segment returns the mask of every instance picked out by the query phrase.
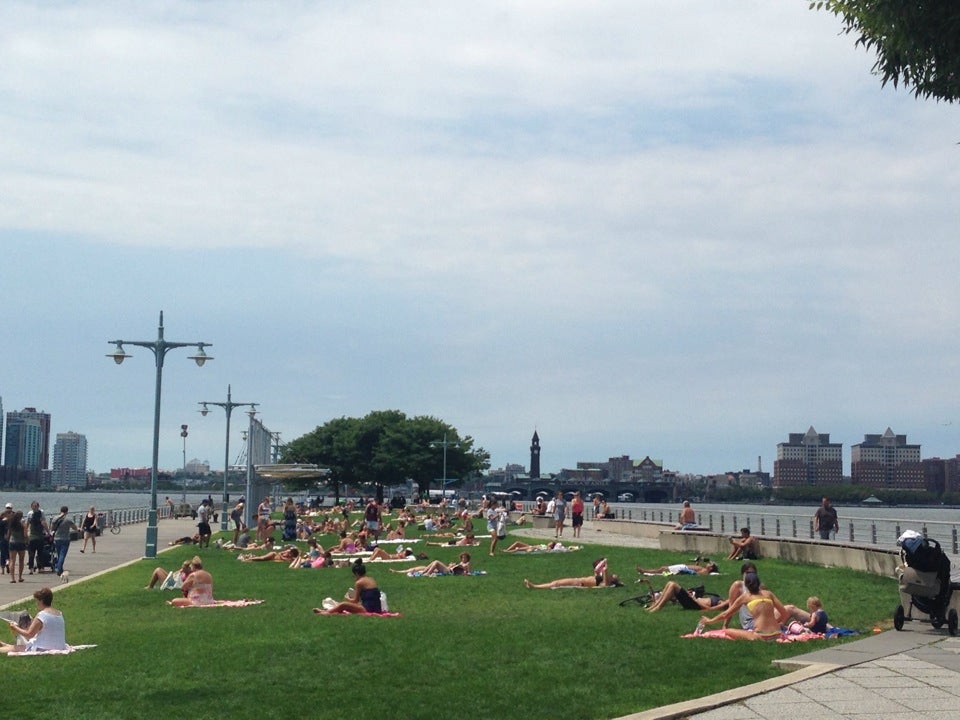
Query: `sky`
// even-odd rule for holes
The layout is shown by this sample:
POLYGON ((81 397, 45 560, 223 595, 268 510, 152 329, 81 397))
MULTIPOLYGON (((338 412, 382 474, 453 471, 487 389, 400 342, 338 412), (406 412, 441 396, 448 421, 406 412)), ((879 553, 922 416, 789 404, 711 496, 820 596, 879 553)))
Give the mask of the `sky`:
MULTIPOLYGON (((487 2, 11 2, 0 4, 0 394, 5 412, 32 406, 52 414, 52 431, 87 435, 90 470, 151 464, 155 367, 151 350, 126 346, 131 358, 118 367, 107 357, 112 339, 155 341, 161 310, 168 342, 208 342, 213 361, 198 369, 179 348, 164 359, 159 466, 182 467, 181 423, 189 425, 185 456, 223 466, 226 413, 197 414, 201 400, 256 402, 263 424, 289 442, 331 419, 388 409, 441 418, 490 453, 492 467, 528 463, 531 435, 539 432, 544 472, 617 456, 650 457, 683 474, 773 467, 777 444, 812 427, 843 445, 847 473, 850 445, 890 427, 929 457, 959 454, 960 156, 957 106, 916 99, 870 74, 874 59, 828 13, 811 11, 806 0, 487 2)), ((246 420, 240 407, 232 416, 231 456, 246 420)))

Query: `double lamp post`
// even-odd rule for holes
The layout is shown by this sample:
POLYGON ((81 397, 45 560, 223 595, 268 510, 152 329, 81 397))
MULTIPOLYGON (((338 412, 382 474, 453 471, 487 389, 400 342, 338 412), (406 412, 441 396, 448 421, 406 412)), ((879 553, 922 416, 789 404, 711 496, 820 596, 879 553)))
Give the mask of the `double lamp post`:
MULTIPOLYGON (((113 358, 118 365, 131 355, 126 353, 123 346, 127 345, 147 348, 153 352, 156 364, 153 444, 151 474, 151 497, 146 534, 144 558, 153 558, 157 556, 158 521, 157 504, 157 489, 160 411, 162 378, 162 372, 165 356, 168 351, 177 348, 194 346, 197 350, 195 354, 188 357, 201 366, 208 360, 214 359, 207 355, 204 349, 212 344, 200 341, 187 343, 165 341, 164 336, 163 312, 160 311, 158 332, 156 341, 140 341, 120 340, 108 341, 115 345, 115 351, 106 356, 113 358)), ((228 412, 228 429, 229 427, 229 410, 228 412)))

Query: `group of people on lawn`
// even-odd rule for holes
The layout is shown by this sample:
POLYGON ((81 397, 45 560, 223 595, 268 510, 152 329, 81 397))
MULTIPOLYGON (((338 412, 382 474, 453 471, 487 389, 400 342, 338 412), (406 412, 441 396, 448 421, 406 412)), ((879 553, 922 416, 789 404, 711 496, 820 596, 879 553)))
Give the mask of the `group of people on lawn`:
MULTIPOLYGON (((828 627, 826 614, 818 597, 807 598, 806 609, 793 605, 785 605, 770 591, 761 585, 754 560, 759 554, 758 540, 743 527, 739 537, 730 539, 731 549, 727 559, 745 559, 739 578, 730 585, 726 599, 697 589, 688 589, 671 579, 659 592, 651 586, 649 612, 657 612, 669 603, 677 603, 683 608, 715 613, 701 617, 703 626, 719 623, 728 636, 752 640, 779 637, 783 627, 795 621, 813 632, 825 632, 828 627), (741 628, 729 628, 728 623, 735 614, 740 620, 741 628)), ((356 552, 378 536, 383 529, 381 509, 371 510, 369 504, 357 530, 341 530, 339 542, 326 550, 311 536, 306 552, 292 545, 274 551, 272 537, 266 538, 261 545, 251 544, 247 548, 260 547, 268 551, 259 555, 240 555, 240 559, 252 562, 285 562, 292 568, 333 567, 332 552, 356 552)), ((314 611, 322 614, 380 612, 379 590, 375 579, 366 573, 369 561, 409 559, 415 555, 411 549, 400 547, 392 553, 374 544, 372 553, 366 560, 358 558, 351 563, 354 585, 342 601, 314 611)), ((151 577, 148 587, 164 586, 182 590, 183 597, 170 602, 175 605, 199 605, 212 603, 212 578, 203 568, 201 557, 196 557, 173 574, 158 568, 151 577)), ((615 587, 624 585, 618 575, 610 572, 606 558, 593 562, 593 573, 583 577, 564 577, 541 583, 524 579, 524 586, 534 589, 615 587)), ((470 553, 461 552, 456 563, 448 564, 435 560, 425 565, 393 571, 409 574, 439 574, 464 575, 472 573, 470 553)), ((642 582, 651 582, 643 576, 655 574, 682 574, 705 575, 719 572, 716 564, 708 561, 703 564, 678 564, 649 569, 638 567, 642 582)), ((500 527, 505 512, 491 499, 481 511, 492 531, 491 553, 505 533, 500 527)), ((506 552, 528 552, 536 546, 514 543, 506 552)), ((462 544, 455 539, 449 544, 462 544)))

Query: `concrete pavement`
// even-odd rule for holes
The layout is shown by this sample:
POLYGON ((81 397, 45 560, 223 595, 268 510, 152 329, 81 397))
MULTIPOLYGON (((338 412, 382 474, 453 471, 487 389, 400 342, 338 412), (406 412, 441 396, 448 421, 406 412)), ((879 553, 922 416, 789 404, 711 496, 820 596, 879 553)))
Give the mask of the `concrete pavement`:
MULTIPOLYGON (((951 638, 945 626, 938 630, 927 624, 915 621, 906 623, 902 632, 891 630, 784 660, 780 664, 791 671, 783 676, 709 696, 626 716, 618 720, 666 720, 674 718, 695 718, 699 720, 906 720, 957 720, 960 716, 960 636, 951 638)), ((659 548, 658 541, 595 530, 588 521, 579 540, 564 536, 564 542, 659 548)), ((553 538, 553 530, 518 528, 516 533, 539 538, 553 538)), ((898 599, 891 597, 891 615, 898 599)))
MULTIPOLYGON (((69 584, 89 579, 99 574, 139 560, 144 556, 145 544, 146 522, 122 526, 120 534, 113 534, 106 530, 97 540, 96 554, 88 541, 86 552, 80 553, 84 540, 72 541, 64 567, 69 573, 69 584)), ((61 585, 59 576, 49 570, 31 575, 25 569, 22 583, 10 583, 11 576, 6 574, 0 575, 0 611, 13 604, 25 600, 31 600, 34 592, 43 587, 51 587, 55 592, 66 585, 61 585)), ((196 521, 188 518, 163 519, 158 522, 158 549, 160 553, 168 549, 168 543, 177 538, 194 534, 197 530, 196 521)), ((157 565, 163 565, 162 554, 158 559, 157 565)), ((150 577, 148 572, 143 579, 145 585, 150 577)))

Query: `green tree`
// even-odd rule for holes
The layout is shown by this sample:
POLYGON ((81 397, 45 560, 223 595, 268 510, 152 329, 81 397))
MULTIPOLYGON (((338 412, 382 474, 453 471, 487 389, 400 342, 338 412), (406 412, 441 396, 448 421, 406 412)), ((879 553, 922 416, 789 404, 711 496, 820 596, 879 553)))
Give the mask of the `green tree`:
POLYGON ((960 99, 960 5, 954 0, 816 0, 810 3, 810 9, 824 9, 843 19, 843 33, 857 35, 856 44, 876 53, 877 59, 871 71, 881 77, 883 86, 890 81, 896 87, 901 83, 912 88, 916 97, 933 98, 950 102, 960 99))
POLYGON ((315 463, 331 471, 327 483, 338 499, 342 485, 374 485, 378 499, 382 501, 384 486, 402 483, 410 479, 418 484, 422 492, 426 492, 434 480, 443 476, 443 450, 434 444, 446 437, 448 442, 447 455, 447 477, 455 479, 448 484, 459 485, 472 474, 489 467, 489 454, 481 448, 474 448, 474 440, 469 436, 460 437, 456 429, 436 418, 425 416, 409 418, 398 410, 374 411, 362 418, 340 418, 332 420, 285 445, 282 461, 315 463))

